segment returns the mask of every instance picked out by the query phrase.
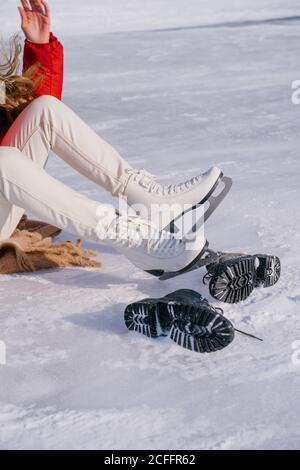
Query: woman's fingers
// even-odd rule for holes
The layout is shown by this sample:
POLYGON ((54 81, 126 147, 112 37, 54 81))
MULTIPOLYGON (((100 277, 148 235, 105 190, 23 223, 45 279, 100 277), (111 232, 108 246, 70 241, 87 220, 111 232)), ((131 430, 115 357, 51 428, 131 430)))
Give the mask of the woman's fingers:
POLYGON ((50 9, 46 1, 42 0, 25 0, 21 0, 23 7, 26 11, 31 11, 35 12, 40 13, 47 17, 50 17, 50 9), (28 2, 29 1, 30 5, 30 8, 28 2))
POLYGON ((31 7, 32 11, 37 12, 39 13, 44 14, 44 10, 40 0, 29 0, 31 7))
POLYGON ((29 11, 30 11, 30 7, 27 0, 21 0, 22 5, 24 10, 26 11, 24 12, 29 11))
MULTIPOLYGON (((44 0, 21 0, 22 6, 23 11, 28 12, 35 12, 40 13, 49 18, 50 18, 50 9, 48 3, 44 0)), ((20 13, 21 15, 21 11, 19 8, 20 13)))
POLYGON ((45 17, 46 15, 49 19, 50 17, 50 9, 48 3, 44 0, 40 0, 40 1, 44 8, 45 12, 45 17))
POLYGON ((25 11, 23 7, 19 6, 21 7, 18 7, 19 12, 21 17, 22 25, 23 26, 25 25, 27 20, 27 16, 25 11))

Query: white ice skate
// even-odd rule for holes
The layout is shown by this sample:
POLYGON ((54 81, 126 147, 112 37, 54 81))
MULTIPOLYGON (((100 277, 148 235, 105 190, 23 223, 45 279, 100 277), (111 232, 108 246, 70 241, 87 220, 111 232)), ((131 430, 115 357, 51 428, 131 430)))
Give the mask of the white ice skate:
POLYGON ((133 207, 138 215, 155 223, 160 230, 165 230, 172 233, 179 232, 184 236, 191 232, 191 224, 183 226, 183 218, 187 219, 187 215, 196 208, 205 204, 203 216, 203 223, 207 220, 228 193, 232 185, 232 179, 224 177, 222 171, 216 167, 212 167, 210 170, 183 183, 172 185, 162 185, 155 181, 154 177, 144 170, 128 170, 129 178, 124 192, 128 205, 133 207), (214 195, 222 184, 223 182, 224 188, 217 196, 214 195))
POLYGON ((135 265, 139 268, 161 279, 166 279, 180 275, 207 264, 207 256, 209 256, 208 244, 204 237, 200 239, 198 235, 194 241, 181 239, 166 231, 160 231, 150 222, 135 216, 121 215, 116 210, 116 216, 112 218, 107 230, 103 234, 103 221, 99 226, 100 231, 99 236, 105 244, 112 246, 118 251, 125 256, 135 265))

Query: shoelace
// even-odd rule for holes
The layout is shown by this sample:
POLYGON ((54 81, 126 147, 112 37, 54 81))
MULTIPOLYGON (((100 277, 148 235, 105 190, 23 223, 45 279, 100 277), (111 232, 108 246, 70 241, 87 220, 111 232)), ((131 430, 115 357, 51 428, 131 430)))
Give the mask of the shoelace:
MULTIPOLYGON (((263 339, 260 338, 256 336, 238 329, 234 327, 234 330, 239 333, 241 334, 249 337, 260 341, 263 342, 263 339)), ((207 304, 211 308, 217 313, 224 315, 224 311, 222 308, 210 305, 208 301, 205 299, 204 299, 207 304)))
POLYGON ((156 182, 156 177, 144 169, 140 170, 128 169, 127 173, 134 178, 134 180, 150 193, 154 193, 163 196, 171 196, 186 191, 190 189, 201 181, 202 175, 196 176, 185 182, 177 184, 166 185, 162 185, 156 182))
POLYGON ((205 286, 206 286, 209 281, 213 276, 210 272, 208 272, 203 276, 202 281, 205 286))
POLYGON ((247 333, 241 330, 234 328, 236 332, 237 332, 241 334, 257 340, 262 342, 264 341, 263 339, 249 333, 247 333))
POLYGON ((119 215, 116 222, 109 230, 109 234, 111 238, 116 244, 120 244, 129 248, 134 247, 144 247, 148 253, 154 252, 159 255, 167 251, 173 254, 180 250, 180 248, 184 246, 184 241, 170 233, 165 231, 160 231, 149 222, 147 220, 141 219, 135 216, 125 216, 119 215))

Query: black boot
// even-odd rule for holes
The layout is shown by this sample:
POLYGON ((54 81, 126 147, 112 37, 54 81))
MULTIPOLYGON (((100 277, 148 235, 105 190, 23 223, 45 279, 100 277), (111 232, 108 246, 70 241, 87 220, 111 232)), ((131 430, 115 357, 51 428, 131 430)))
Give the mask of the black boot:
POLYGON ((204 283, 209 280, 209 290, 212 297, 220 301, 228 303, 237 303, 246 299, 253 291, 257 287, 267 287, 272 286, 277 283, 280 277, 281 267, 280 261, 278 257, 274 256, 257 254, 253 255, 222 253, 217 261, 206 266, 208 272, 203 279, 204 283))
POLYGON ((149 337, 168 336, 179 345, 190 350, 202 353, 206 352, 208 353, 222 349, 231 343, 234 338, 234 328, 230 321, 222 315, 222 310, 211 306, 206 299, 196 292, 188 289, 182 289, 158 299, 147 298, 128 305, 125 311, 125 322, 128 329, 136 331, 149 337))

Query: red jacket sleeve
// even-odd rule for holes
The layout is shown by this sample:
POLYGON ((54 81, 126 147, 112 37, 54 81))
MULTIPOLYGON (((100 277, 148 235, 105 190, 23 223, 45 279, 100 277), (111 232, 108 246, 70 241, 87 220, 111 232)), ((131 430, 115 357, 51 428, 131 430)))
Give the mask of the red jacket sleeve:
POLYGON ((49 44, 37 44, 27 40, 25 42, 23 64, 23 72, 33 65, 38 63, 39 65, 35 75, 37 78, 37 86, 35 90, 35 95, 36 97, 44 95, 51 95, 59 99, 62 97, 63 80, 64 68, 64 61, 63 46, 51 32, 49 44))

